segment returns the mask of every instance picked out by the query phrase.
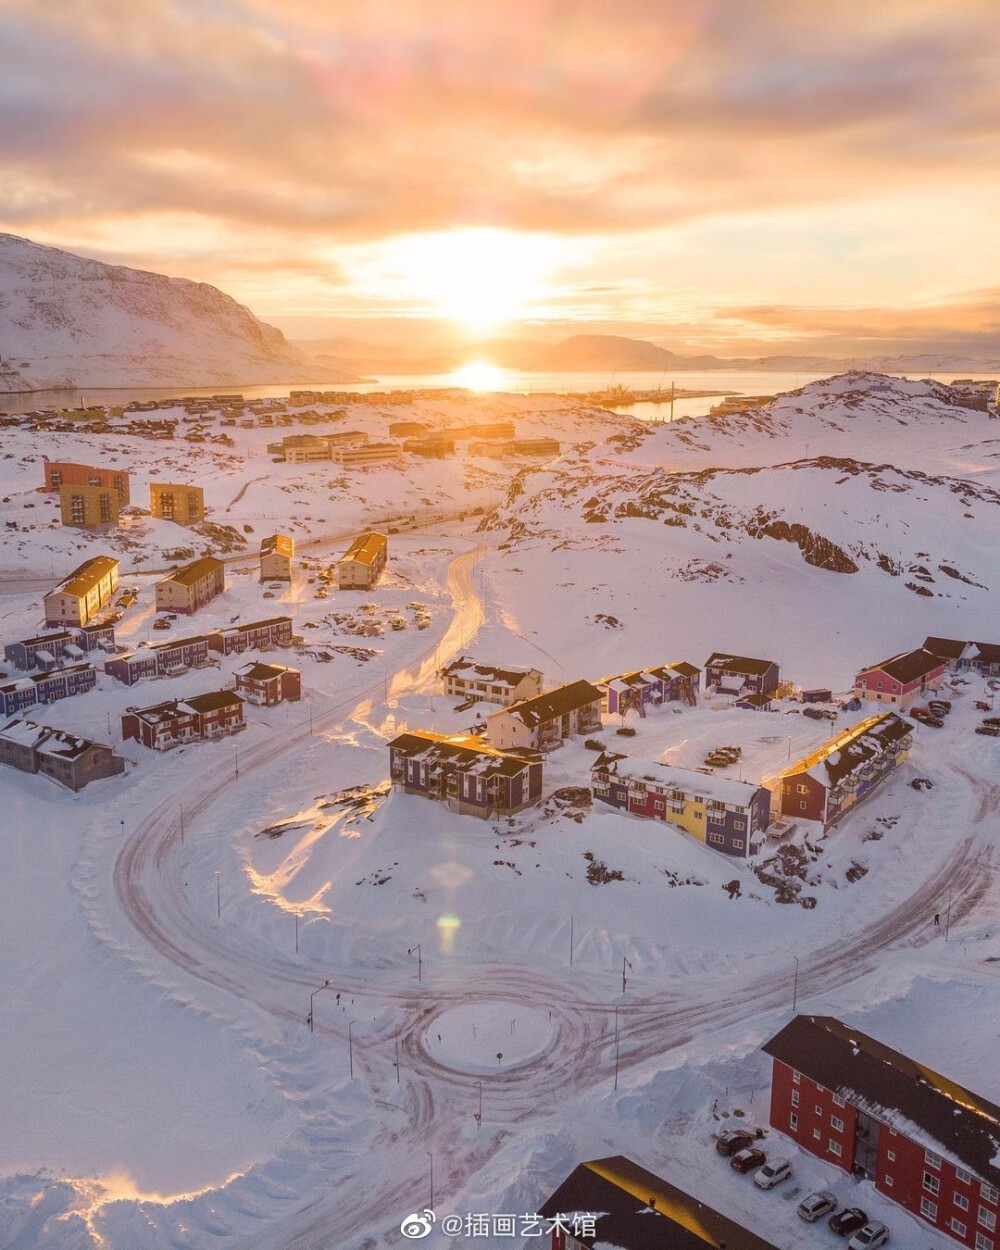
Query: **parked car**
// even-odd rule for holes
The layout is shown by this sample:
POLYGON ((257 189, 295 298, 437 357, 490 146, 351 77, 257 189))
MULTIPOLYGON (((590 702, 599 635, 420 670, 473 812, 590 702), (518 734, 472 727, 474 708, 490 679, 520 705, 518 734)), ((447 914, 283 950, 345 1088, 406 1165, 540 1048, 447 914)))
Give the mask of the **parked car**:
POLYGON ((828 1221, 828 1227, 834 1232, 841 1236, 845 1236, 853 1233, 864 1227, 869 1222, 866 1212, 862 1209, 854 1207, 849 1207, 830 1217, 828 1221))
POLYGON ((742 1175, 759 1168, 766 1163, 766 1153, 757 1147, 749 1147, 739 1151, 730 1159, 730 1167, 742 1175))
POLYGON ((952 708, 952 701, 945 699, 940 699, 936 698, 929 701, 929 705, 933 708, 938 706, 944 709, 945 712, 949 712, 952 708))
POLYGON ((159 630, 171 629, 171 622, 167 620, 155 620, 153 623, 153 628, 159 630))
POLYGON ((777 1159, 767 1163, 755 1173, 753 1179, 755 1185, 762 1189, 768 1190, 785 1180, 790 1178, 792 1174, 792 1163, 786 1159, 777 1159))
POLYGON ((750 1146, 754 1140, 753 1134, 745 1130, 731 1130, 724 1133, 716 1140, 715 1147, 717 1153, 723 1156, 730 1157, 750 1146))
POLYGON ((266 591, 262 593, 262 598, 267 599, 273 599, 276 597, 273 591, 266 591))
POLYGON ((993 727, 1000 727, 1000 717, 984 717, 982 723, 983 725, 993 727))
POLYGON ((975 732, 982 735, 996 737, 1000 736, 1000 727, 991 725, 984 724, 976 727, 975 732))
POLYGON ((913 719, 920 721, 925 720, 928 716, 932 715, 927 708, 921 706, 916 707, 911 707, 908 714, 913 719))
POLYGON ((799 1203, 797 1210, 799 1217, 808 1223, 812 1223, 836 1210, 837 1202, 833 1194, 827 1191, 819 1191, 808 1196, 799 1203))
POLYGON ((802 709, 802 715, 812 719, 825 719, 825 713, 820 709, 812 707, 807 707, 802 709))
POLYGON ((879 1221, 871 1221, 855 1234, 847 1244, 848 1250, 875 1250, 888 1244, 890 1236, 888 1228, 879 1221))

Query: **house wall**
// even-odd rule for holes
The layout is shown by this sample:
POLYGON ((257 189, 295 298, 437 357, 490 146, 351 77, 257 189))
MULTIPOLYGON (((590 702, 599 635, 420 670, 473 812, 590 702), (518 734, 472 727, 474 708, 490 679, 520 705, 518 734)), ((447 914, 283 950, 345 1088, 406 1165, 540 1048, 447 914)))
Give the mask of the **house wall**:
POLYGON ((277 580, 292 581, 292 561, 291 557, 277 553, 269 553, 260 557, 260 581, 277 580))
POLYGON ((850 1174, 853 1170, 858 1110, 844 1100, 837 1100, 832 1092, 779 1061, 773 1060, 770 1118, 771 1125, 794 1140, 804 1149, 850 1174))
POLYGON ((946 667, 943 661, 940 666, 924 676, 905 683, 899 682, 881 669, 864 671, 856 675, 853 693, 856 697, 885 704, 903 710, 929 691, 937 690, 944 679, 946 667))
POLYGON ((783 778, 781 782, 781 792, 780 807, 782 814, 794 818, 824 821, 826 817, 827 788, 804 771, 783 778))

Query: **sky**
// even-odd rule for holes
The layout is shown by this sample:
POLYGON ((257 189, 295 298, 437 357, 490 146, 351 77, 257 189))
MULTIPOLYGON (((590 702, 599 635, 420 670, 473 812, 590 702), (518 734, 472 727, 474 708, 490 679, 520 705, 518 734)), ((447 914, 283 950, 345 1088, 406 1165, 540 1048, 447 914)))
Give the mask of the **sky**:
POLYGON ((561 336, 567 330, 633 334, 675 349, 718 353, 959 350, 978 357, 1000 353, 1000 0, 495 0, 141 0, 0 0, 0 229, 95 258, 214 283, 295 338, 347 334, 363 341, 479 340, 499 336, 561 336))

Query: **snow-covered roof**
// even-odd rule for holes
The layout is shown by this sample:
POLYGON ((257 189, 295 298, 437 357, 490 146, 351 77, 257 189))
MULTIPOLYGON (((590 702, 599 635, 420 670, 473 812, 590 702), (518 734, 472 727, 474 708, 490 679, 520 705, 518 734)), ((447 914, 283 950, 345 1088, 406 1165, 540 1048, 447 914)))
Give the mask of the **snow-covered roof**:
POLYGON ((631 784, 638 783, 648 788, 657 788, 667 793, 674 790, 744 808, 749 806, 760 787, 754 784, 658 762, 633 757, 602 754, 593 765, 592 771, 606 772, 609 776, 631 784))
POLYGON ((97 556, 86 561, 77 568, 49 594, 65 593, 79 597, 84 597, 99 584, 101 580, 118 567, 118 560, 107 556, 97 556))
POLYGON ((818 750, 782 770, 780 777, 787 777, 806 774, 824 786, 832 786, 855 771, 870 760, 885 753, 888 747, 906 737, 912 730, 912 724, 894 713, 889 712, 868 718, 824 743, 818 750))
POLYGON ((87 750, 98 745, 89 740, 62 730, 20 718, 14 718, 0 729, 0 737, 18 745, 30 747, 39 753, 64 758, 76 758, 87 750))
POLYGON ((204 578, 213 575, 220 570, 224 570, 224 563, 215 557, 207 556, 198 559, 172 572, 159 583, 172 582, 189 587, 204 578))
POLYGON ((717 652, 712 654, 706 662, 705 667, 720 668, 730 672, 754 675, 763 675, 776 663, 771 660, 731 655, 717 652))
POLYGON ((589 704, 601 702, 601 692, 588 681, 578 680, 532 698, 520 701, 493 716, 511 714, 531 728, 589 704))
POLYGON ((374 531, 357 537, 338 562, 354 561, 364 564, 371 564, 385 548, 387 544, 387 536, 374 531))
POLYGON ((886 660, 863 669, 859 671, 859 677, 867 673, 880 671, 898 682, 907 683, 914 681, 942 667, 943 661, 942 657, 921 647, 892 657, 886 660))
POLYGON ((502 667, 477 661, 462 655, 445 667, 442 671, 443 675, 484 681, 500 685, 506 685, 512 688, 517 686, 525 676, 538 670, 508 666, 502 667))
POLYGON ((489 745, 481 739, 464 736, 449 737, 426 731, 414 731, 401 734, 389 744, 390 748, 410 759, 419 759, 431 762, 447 762, 463 773, 484 776, 498 775, 513 776, 522 772, 528 765, 539 761, 540 757, 537 752, 517 749, 504 751, 489 745))

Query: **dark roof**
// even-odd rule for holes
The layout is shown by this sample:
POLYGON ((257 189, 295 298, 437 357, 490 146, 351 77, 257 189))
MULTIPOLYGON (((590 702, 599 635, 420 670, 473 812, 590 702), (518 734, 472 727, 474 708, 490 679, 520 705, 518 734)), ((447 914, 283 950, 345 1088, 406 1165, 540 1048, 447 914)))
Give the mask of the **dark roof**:
POLYGON ((279 616, 248 623, 241 623, 223 627, 211 633, 222 635, 253 630, 284 623, 291 623, 293 618, 286 616, 279 616))
POLYGON ((1000 1108, 940 1074, 831 1017, 799 1015, 762 1047, 764 1052, 829 1089, 926 1148, 947 1157, 994 1186, 1000 1186, 1000 1108))
POLYGON ((66 759, 75 759, 91 749, 111 750, 84 738, 50 726, 42 725, 26 719, 16 718, 11 720, 0 729, 0 736, 23 746, 28 746, 44 754, 57 756, 66 759))
POLYGON ((905 737, 912 731, 912 724, 894 713, 890 712, 868 718, 824 743, 819 749, 782 771, 781 776, 793 776, 806 772, 822 781, 812 770, 824 765, 827 783, 831 787, 870 760, 884 753, 888 745, 905 737))
POLYGON ((706 662, 705 667, 714 667, 744 674, 763 675, 776 663, 772 660, 751 658, 716 652, 712 654, 706 662))
POLYGON ((207 638, 204 634, 181 639, 172 640, 155 644, 149 644, 147 649, 154 652, 161 650, 167 651, 194 645, 203 642, 207 642, 207 638))
POLYGON ((672 670, 681 676, 690 677, 700 674, 701 670, 695 666, 685 661, 679 661, 664 665, 665 669, 672 670))
POLYGON ((967 643, 962 641, 928 636, 923 643, 923 649, 935 655, 945 659, 959 659, 967 643))
POLYGON ((76 636, 66 629, 58 632, 45 635, 41 635, 19 640, 11 645, 17 645, 25 647, 31 647, 36 644, 45 643, 53 643, 61 640, 74 638, 72 637, 76 636))
POLYGON ((521 700, 504 710, 518 717, 528 727, 534 727, 578 708, 594 702, 600 702, 602 698, 601 692, 588 681, 579 680, 526 700, 521 700))
POLYGON ((567 1223, 575 1239, 590 1250, 596 1244, 630 1250, 698 1250, 725 1245, 728 1250, 778 1250, 774 1245, 621 1155, 580 1164, 538 1210, 545 1218, 576 1213, 596 1215, 595 1225, 596 1237, 582 1236, 567 1223))
POLYGON ((909 683, 942 666, 942 658, 923 648, 919 648, 890 658, 880 663, 869 666, 859 671, 863 673, 879 670, 900 683, 909 683))
POLYGON ((974 642, 969 645, 979 654, 977 656, 965 658, 978 658, 989 664, 995 664, 1000 663, 1000 644, 995 644, 978 642, 974 642))
POLYGON ((244 700, 238 695, 231 691, 215 691, 189 697, 180 702, 200 713, 205 713, 229 706, 242 704, 244 700))
POLYGON ((474 772, 485 777, 494 775, 517 776, 530 764, 540 762, 539 752, 518 749, 503 751, 491 746, 480 739, 457 736, 452 738, 426 731, 416 731, 402 734, 389 743, 390 748, 399 751, 408 758, 420 757, 433 761, 446 762, 462 772, 474 772))
POLYGON ((285 673, 296 673, 300 671, 286 666, 269 664, 261 662, 250 662, 236 670, 236 675, 245 679, 261 681, 269 680, 280 676, 285 673))
POLYGON ((766 707, 773 702, 773 696, 762 692, 755 692, 740 698, 736 701, 736 706, 748 707, 758 709, 766 707))
POLYGON ((225 567, 223 562, 214 557, 206 556, 198 559, 170 573, 163 581, 173 581, 182 585, 189 586, 205 577, 213 575, 225 567))

